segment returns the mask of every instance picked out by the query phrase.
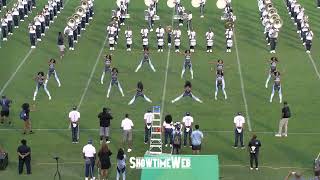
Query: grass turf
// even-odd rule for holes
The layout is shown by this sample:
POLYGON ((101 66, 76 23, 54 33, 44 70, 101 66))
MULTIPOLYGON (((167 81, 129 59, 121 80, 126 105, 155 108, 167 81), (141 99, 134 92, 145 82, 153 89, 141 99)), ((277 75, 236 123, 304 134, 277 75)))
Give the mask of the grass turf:
MULTIPOLYGON (((290 169, 300 168, 307 176, 311 176, 311 162, 318 152, 317 139, 318 134, 304 134, 318 131, 317 109, 320 104, 318 91, 320 86, 315 70, 297 35, 282 0, 274 2, 284 23, 279 36, 279 42, 276 55, 279 57, 284 99, 289 102, 293 112, 293 116, 289 124, 289 132, 302 134, 289 134, 289 138, 281 139, 275 138, 272 133, 261 132, 276 132, 281 108, 276 95, 272 104, 268 102, 271 91, 270 84, 268 89, 264 88, 268 65, 267 61, 271 56, 265 43, 258 12, 256 0, 232 1, 236 17, 236 39, 250 118, 252 128, 262 142, 260 163, 261 167, 259 172, 249 172, 248 167, 248 153, 244 150, 233 150, 233 132, 206 132, 202 154, 218 154, 221 166, 219 174, 226 179, 244 179, 248 180, 259 179, 282 179, 290 169)), ((79 144, 73 146, 70 142, 70 134, 69 130, 53 131, 39 130, 33 135, 22 135, 20 130, 13 129, 22 127, 22 123, 18 118, 20 106, 23 102, 31 102, 35 84, 32 77, 39 71, 47 71, 47 62, 49 58, 58 58, 56 38, 58 32, 63 31, 67 17, 73 13, 79 2, 68 0, 64 9, 46 33, 46 37, 37 45, 37 49, 30 51, 27 27, 28 21, 22 23, 6 43, 2 43, 0 67, 0 79, 1 89, 29 52, 29 55, 3 93, 14 101, 11 112, 14 127, 2 126, 0 132, 0 143, 10 154, 10 164, 7 170, 0 172, 2 179, 41 179, 54 176, 55 167, 53 155, 61 156, 63 179, 73 180, 83 178, 83 164, 81 156, 82 147, 89 137, 94 139, 94 143, 98 149, 98 131, 81 131, 79 144), (21 138, 27 138, 32 149, 32 176, 18 176, 15 152, 21 138)), ((216 9, 215 1, 208 1, 206 7, 206 18, 199 19, 199 10, 191 7, 190 1, 183 1, 186 8, 192 10, 194 16, 193 25, 197 33, 197 42, 196 53, 192 56, 195 78, 192 82, 194 94, 204 101, 203 105, 188 99, 183 99, 175 104, 171 104, 171 100, 182 93, 184 81, 189 78, 189 71, 186 79, 179 79, 184 57, 171 51, 164 107, 164 113, 171 113, 176 121, 180 121, 185 111, 190 111, 203 131, 233 131, 232 119, 236 111, 246 112, 242 95, 236 50, 229 54, 225 54, 224 24, 220 20, 221 12, 216 9), (214 100, 214 72, 210 71, 209 61, 214 61, 221 57, 225 62, 227 101, 223 101, 220 93, 218 102, 214 100), (214 54, 205 54, 205 33, 209 27, 213 27, 216 36, 214 54)), ((160 54, 156 52, 156 44, 155 33, 150 33, 151 57, 157 72, 153 73, 146 65, 137 73, 133 72, 141 56, 140 28, 146 24, 143 17, 145 6, 143 1, 132 1, 129 5, 131 17, 126 23, 134 30, 134 50, 130 53, 125 52, 124 26, 120 34, 119 44, 113 54, 113 65, 120 69, 119 79, 125 92, 125 98, 116 89, 112 89, 110 99, 106 99, 106 86, 99 83, 104 64, 101 56, 81 105, 81 129, 98 128, 97 113, 105 106, 110 107, 115 118, 112 123, 111 140, 110 148, 114 154, 121 145, 121 134, 118 128, 125 112, 129 113, 138 131, 134 133, 134 148, 130 156, 142 156, 147 149, 143 142, 143 116, 145 110, 153 105, 161 105, 167 58, 167 50, 160 54), (135 88, 138 80, 143 80, 146 95, 154 102, 150 104, 139 99, 132 107, 127 104, 136 91, 130 91, 135 88)), ((36 103, 36 111, 31 114, 33 129, 67 129, 67 114, 72 106, 78 104, 83 93, 105 38, 105 28, 116 2, 95 0, 95 17, 81 37, 73 52, 68 51, 63 60, 58 60, 57 70, 63 87, 58 88, 54 79, 50 79, 48 87, 53 99, 49 102, 43 90, 39 92, 36 103)), ((305 8, 316 38, 320 30, 317 24, 317 10, 313 1, 299 0, 305 8)), ((160 22, 163 26, 171 24, 172 9, 167 8, 165 1, 160 1, 159 8, 160 22)), ((141 171, 128 169, 127 179, 139 179, 141 171)), ((314 38, 312 57, 317 60, 320 42, 314 38)), ((182 49, 188 48, 186 30, 183 26, 182 49)), ((46 2, 42 0, 29 18, 30 21, 46 2)), ((110 180, 115 178, 115 167, 110 169, 110 180)), ((245 137, 246 143, 252 133, 246 131, 245 137)), ((191 150, 183 148, 183 153, 190 154, 191 150)), ((106 45, 102 55, 109 52, 106 45)), ((105 84, 110 80, 106 75, 105 84)), ((319 64, 316 60, 315 65, 319 69, 319 64)), ((115 155, 111 158, 115 163, 115 155)))

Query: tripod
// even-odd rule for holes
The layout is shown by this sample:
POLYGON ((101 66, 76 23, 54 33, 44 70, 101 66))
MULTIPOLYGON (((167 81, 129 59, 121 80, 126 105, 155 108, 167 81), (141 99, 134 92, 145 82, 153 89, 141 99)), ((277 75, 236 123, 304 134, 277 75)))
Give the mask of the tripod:
POLYGON ((61 180, 61 175, 59 171, 59 166, 58 159, 60 158, 56 157, 54 158, 56 161, 57 167, 56 165, 57 169, 56 167, 56 172, 54 176, 54 180, 56 180, 56 176, 58 176, 58 180, 61 180))

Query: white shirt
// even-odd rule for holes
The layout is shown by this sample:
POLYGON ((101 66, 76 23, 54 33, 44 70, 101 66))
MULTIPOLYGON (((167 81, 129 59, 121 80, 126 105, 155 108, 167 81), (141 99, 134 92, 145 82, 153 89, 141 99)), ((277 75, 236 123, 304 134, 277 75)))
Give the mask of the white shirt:
POLYGON ((132 38, 132 30, 126 30, 125 32, 126 38, 132 38))
POLYGON ((213 39, 214 33, 212 32, 208 32, 210 31, 206 32, 206 39, 209 40, 213 39))
POLYGON ((172 122, 169 124, 167 124, 164 120, 163 125, 163 127, 167 129, 168 128, 173 128, 173 122, 172 122))
POLYGON ((175 38, 180 38, 181 34, 181 30, 177 29, 178 30, 174 30, 173 33, 175 38))
POLYGON ((148 112, 144 114, 144 117, 145 123, 152 123, 152 122, 154 118, 154 114, 150 112, 148 112))
POLYGON ((145 29, 141 29, 141 35, 146 37, 147 36, 148 36, 149 31, 146 27, 145 29))
POLYGON ((131 119, 127 118, 123 119, 121 123, 121 128, 122 126, 123 130, 131 130, 134 125, 131 119))
POLYGON ((236 127, 241 127, 242 129, 244 122, 245 124, 245 118, 243 116, 239 115, 238 115, 234 117, 234 123, 236 127))
POLYGON ((182 122, 183 122, 185 126, 191 126, 193 122, 194 121, 192 116, 184 116, 182 120, 182 122))
POLYGON ((71 110, 73 111, 69 112, 69 119, 73 122, 77 122, 78 121, 80 117, 80 113, 77 111, 75 110, 71 110))
POLYGON ((94 157, 95 153, 96 155, 96 150, 94 146, 92 144, 88 144, 83 147, 83 151, 81 152, 83 152, 85 157, 90 157, 88 158, 93 157, 94 157))
POLYGON ((163 37, 165 32, 164 28, 157 28, 156 31, 157 37, 163 37))

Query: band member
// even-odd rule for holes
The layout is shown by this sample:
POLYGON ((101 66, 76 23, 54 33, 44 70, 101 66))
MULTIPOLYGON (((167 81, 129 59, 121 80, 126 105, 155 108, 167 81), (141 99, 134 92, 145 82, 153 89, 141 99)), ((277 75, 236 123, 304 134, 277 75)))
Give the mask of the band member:
POLYGON ((81 30, 84 30, 85 32, 86 28, 86 13, 83 13, 81 17, 81 30))
POLYGON ((189 32, 192 28, 192 14, 190 10, 189 13, 187 15, 187 29, 189 32))
POLYGON ((68 36, 69 50, 74 50, 74 42, 73 31, 71 27, 67 26, 66 26, 64 30, 64 34, 68 36))
POLYGON ((87 0, 88 4, 89 18, 90 20, 93 19, 94 11, 93 4, 94 0, 88 0, 88 2, 87 0))
POLYGON ((165 32, 164 27, 163 29, 161 25, 158 25, 160 26, 156 29, 156 33, 158 45, 158 52, 163 52, 164 40, 164 34, 165 32))
POLYGON ((144 63, 148 63, 151 69, 155 72, 156 72, 156 71, 151 61, 149 53, 149 49, 147 47, 144 51, 143 57, 140 62, 138 66, 135 71, 135 72, 139 72, 138 71, 142 66, 144 63))
POLYGON ((174 38, 175 52, 180 52, 180 44, 181 40, 180 42, 181 35, 181 31, 178 26, 177 27, 173 32, 174 38))
POLYGON ((129 105, 133 104, 136 98, 141 97, 142 97, 147 101, 151 103, 152 102, 143 92, 144 89, 143 84, 140 80, 137 84, 136 94, 131 100, 128 104, 129 105))
POLYGON ((279 95, 280 104, 282 101, 282 94, 281 83, 280 76, 280 72, 276 71, 275 70, 274 77, 274 82, 272 92, 270 99, 270 102, 272 102, 275 91, 277 91, 279 95))
POLYGON ((39 18, 41 25, 41 36, 45 36, 45 20, 44 11, 39 14, 39 18))
POLYGON ((120 13, 120 25, 125 25, 124 20, 125 22, 126 13, 127 9, 126 11, 126 6, 123 1, 121 1, 120 8, 119 7, 120 13))
POLYGON ((61 1, 60 0, 56 0, 57 6, 57 13, 60 14, 61 8, 61 1))
POLYGON ((270 53, 276 53, 275 48, 276 50, 276 45, 277 41, 278 33, 279 30, 274 27, 273 27, 269 30, 270 44, 270 53))
POLYGON ((1 24, 2 38, 3 41, 7 41, 7 34, 8 26, 8 22, 6 18, 6 16, 3 16, 5 17, 1 19, 1 24))
POLYGON ((47 81, 46 80, 44 72, 38 72, 36 77, 35 79, 37 84, 36 87, 33 98, 33 101, 37 100, 36 99, 37 94, 39 89, 42 87, 43 87, 45 91, 49 98, 49 100, 51 100, 51 96, 47 88, 47 84, 43 82, 47 81))
POLYGON ((61 32, 58 33, 57 44, 59 49, 60 55, 60 59, 62 59, 64 55, 65 47, 64 42, 64 38, 61 32))
POLYGON ((185 53, 181 53, 185 55, 185 58, 181 74, 181 78, 183 78, 185 71, 187 68, 190 70, 191 75, 191 79, 193 79, 193 72, 191 58, 191 54, 190 50, 186 50, 185 53))
POLYGON ((128 26, 126 31, 125 32, 126 41, 127 47, 127 51, 131 51, 132 39, 133 33, 129 26, 128 26))
POLYGON ((209 27, 209 30, 210 31, 206 32, 205 37, 206 35, 207 48, 207 52, 212 52, 212 48, 213 44, 214 34, 211 27, 210 29, 209 27))
POLYGON ((29 36, 32 50, 34 48, 36 48, 36 27, 32 24, 30 23, 28 27, 29 31, 29 36))
POLYGON ((183 26, 183 22, 184 18, 185 8, 180 4, 179 3, 177 10, 178 10, 179 20, 179 26, 183 26))
POLYGON ((47 85, 49 78, 50 80, 51 75, 55 75, 54 76, 58 84, 58 87, 61 87, 61 84, 56 71, 55 69, 56 61, 55 59, 50 59, 48 63, 49 65, 49 67, 46 80, 45 83, 45 85, 47 85))
POLYGON ((78 43, 78 31, 77 24, 75 21, 75 24, 72 28, 73 33, 74 43, 78 43))
POLYGON ((115 46, 114 48, 115 44, 115 41, 114 36, 109 36, 108 41, 109 39, 109 43, 110 51, 111 51, 115 50, 115 46))
POLYGON ((15 4, 12 10, 13 12, 12 11, 13 18, 14 28, 18 28, 19 26, 19 12, 17 6, 17 4, 15 4))
POLYGON ((49 29, 50 21, 50 13, 48 9, 48 8, 47 4, 44 9, 45 24, 45 29, 49 29))
POLYGON ((200 0, 200 12, 201 16, 199 17, 204 18, 204 9, 206 1, 207 0, 200 0))
POLYGON ((6 16, 8 24, 8 35, 12 35, 13 33, 13 17, 12 12, 8 10, 6 16))
POLYGON ((195 49, 196 43, 196 33, 192 28, 191 31, 188 31, 189 42, 190 46, 190 50, 191 52, 195 52, 194 47, 195 49))
POLYGON ((151 8, 148 8, 148 14, 147 12, 148 20, 148 24, 150 32, 154 31, 153 30, 154 23, 154 19, 155 13, 156 13, 154 8, 153 7, 149 7, 151 8))
POLYGON ((3 0, 1 1, 2 3, 0 4, 4 7, 2 8, 7 8, 7 0, 3 0))
POLYGON ((184 97, 190 97, 198 102, 202 103, 202 101, 197 97, 193 95, 192 90, 192 85, 190 81, 186 81, 184 87, 184 93, 179 96, 170 102, 174 103, 178 101, 184 97))
POLYGON ((307 54, 308 53, 310 53, 311 48, 312 44, 313 34, 312 30, 309 28, 309 29, 306 33, 306 42, 305 45, 307 54))
POLYGON ((181 4, 181 0, 176 0, 174 1, 175 7, 175 14, 178 14, 178 6, 179 8, 181 4))
POLYGON ((39 17, 39 15, 37 15, 34 19, 34 24, 36 27, 36 35, 37 41, 41 41, 41 23, 39 17))
POLYGON ((142 40, 143 50, 146 51, 144 50, 148 49, 148 37, 149 31, 146 27, 142 29, 141 28, 140 34, 141 32, 142 40))
POLYGON ((22 21, 23 23, 24 19, 24 7, 22 1, 23 0, 19 0, 18 3, 19 17, 20 21, 22 21))
POLYGON ((228 28, 226 31, 225 36, 226 34, 226 52, 231 52, 231 49, 233 45, 233 41, 232 39, 234 32, 233 34, 233 30, 232 28, 228 28))
POLYGON ((304 46, 306 42, 306 34, 309 30, 310 27, 308 22, 302 21, 301 25, 302 27, 300 37, 301 35, 301 39, 303 43, 304 46))
POLYGON ((111 69, 112 71, 111 66, 112 61, 112 57, 109 53, 109 55, 106 55, 104 61, 104 70, 101 76, 101 84, 103 84, 104 77, 106 73, 111 73, 111 69))
POLYGON ((124 94, 120 84, 118 80, 118 73, 119 73, 117 68, 112 68, 111 75, 111 79, 108 90, 107 94, 107 98, 109 98, 109 93, 110 95, 111 88, 113 85, 117 86, 122 95, 123 98, 124 94))
POLYGON ((268 77, 265 84, 266 89, 268 86, 269 81, 274 74, 277 70, 277 69, 278 58, 276 57, 271 57, 270 62, 270 68, 268 77))
POLYGON ((215 100, 217 100, 217 96, 219 89, 221 89, 224 95, 225 99, 227 99, 227 95, 225 89, 225 84, 224 75, 220 70, 217 74, 216 79, 216 85, 215 96, 215 100))
POLYGON ((168 47, 170 48, 171 47, 172 39, 172 31, 171 27, 167 28, 166 29, 167 35, 167 39, 168 47))
POLYGON ((28 17, 28 4, 27 0, 22 0, 23 7, 24 13, 24 17, 28 17))
POLYGON ((233 40, 230 38, 229 37, 226 41, 227 46, 226 47, 227 51, 226 49, 226 52, 231 52, 231 49, 233 45, 233 40))

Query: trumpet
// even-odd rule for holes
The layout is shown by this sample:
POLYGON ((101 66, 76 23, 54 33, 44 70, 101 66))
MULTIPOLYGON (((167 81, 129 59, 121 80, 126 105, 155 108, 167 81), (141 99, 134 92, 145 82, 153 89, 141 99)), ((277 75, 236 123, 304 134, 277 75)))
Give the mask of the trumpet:
POLYGON ((230 29, 231 27, 231 30, 234 26, 234 22, 231 20, 229 20, 225 22, 225 29, 230 29))

